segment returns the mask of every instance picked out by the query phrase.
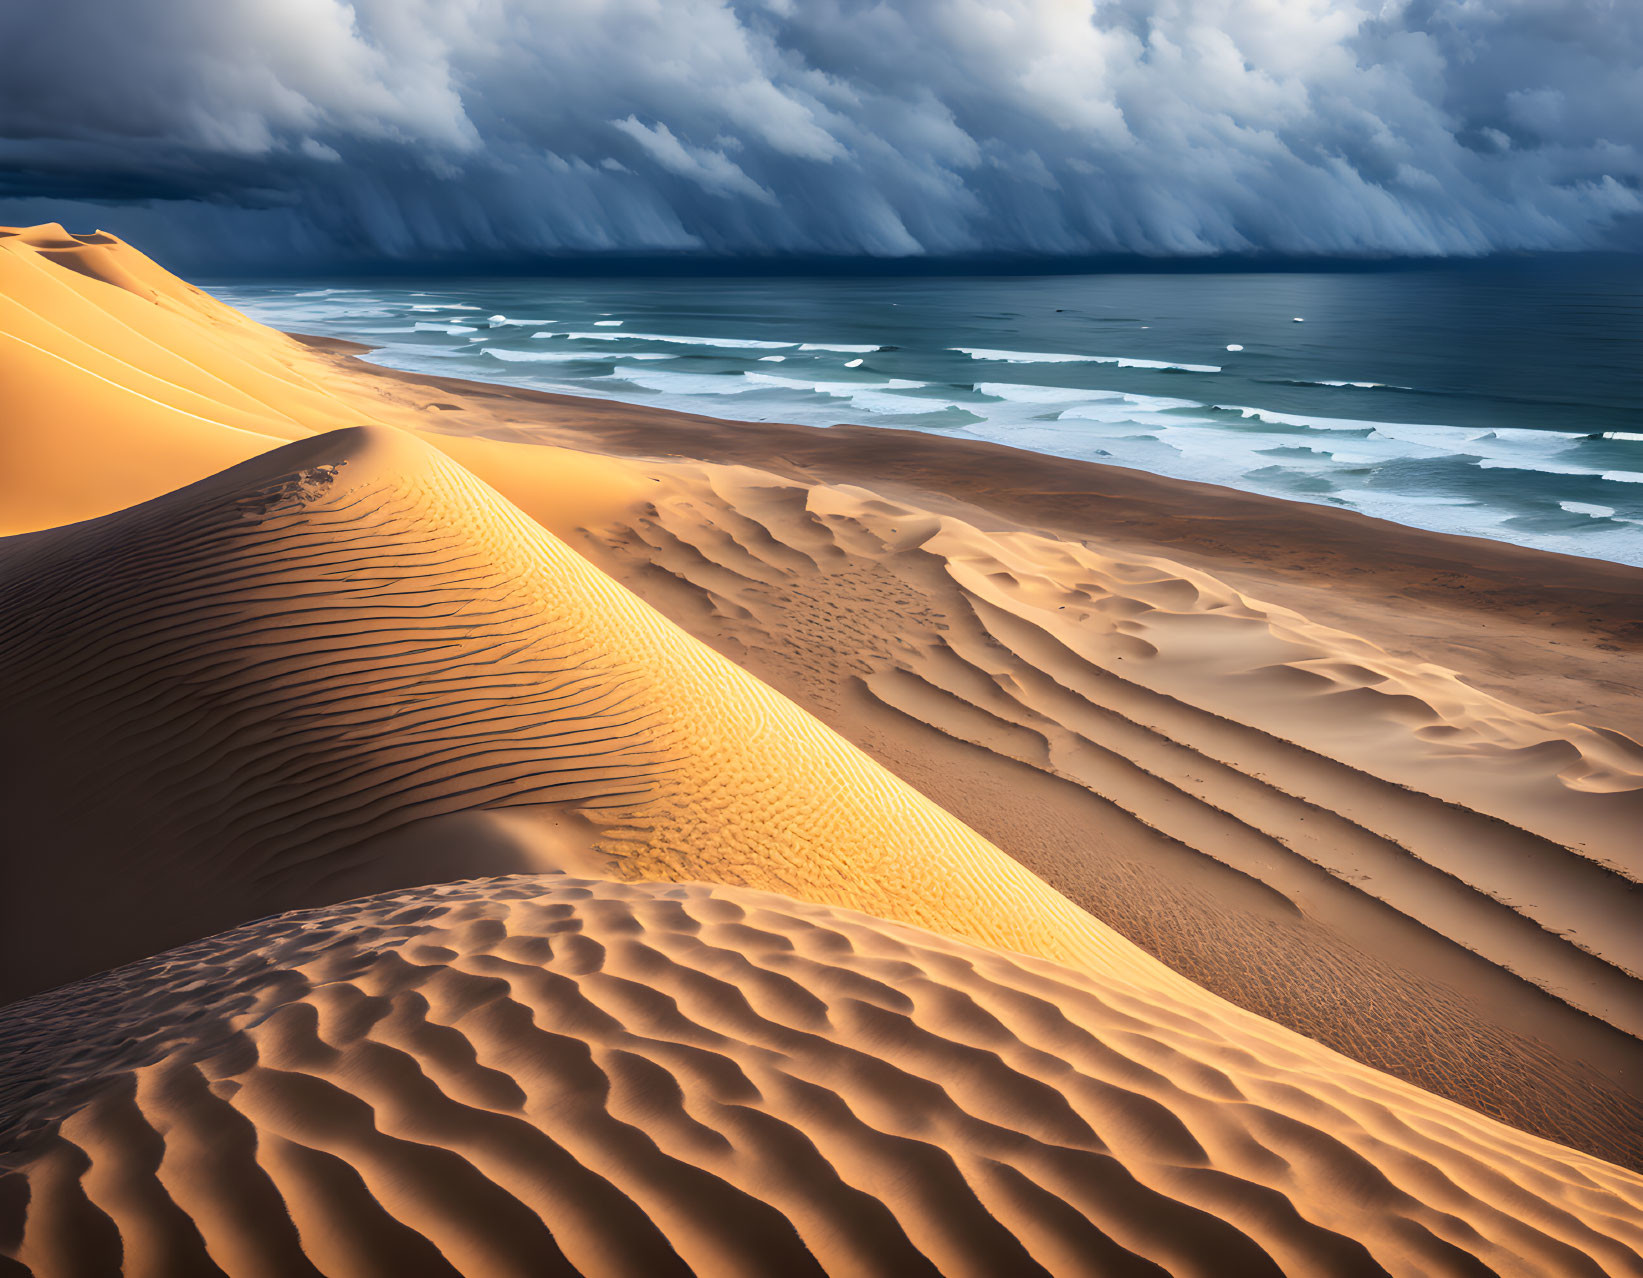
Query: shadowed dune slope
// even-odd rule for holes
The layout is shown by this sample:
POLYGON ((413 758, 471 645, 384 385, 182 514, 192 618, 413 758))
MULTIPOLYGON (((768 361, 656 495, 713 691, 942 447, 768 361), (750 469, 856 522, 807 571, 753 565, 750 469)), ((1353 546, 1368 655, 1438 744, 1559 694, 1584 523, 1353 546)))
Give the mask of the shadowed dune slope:
POLYGON ((743 889, 541 875, 418 889, 272 918, 0 1011, 0 1051, 6 1078, 0 1248, 40 1278, 82 1273, 296 1275, 913 1275, 1553 1275, 1576 1278, 1643 1274, 1643 1180, 1411 1090, 1253 1056, 1240 1038, 1103 981, 861 915, 743 889))
POLYGON ((797 707, 679 630, 441 454, 396 430, 354 429, 291 444, 194 486, 99 520, 15 537, 0 545, 0 693, 9 709, 0 726, 8 849, 2 965, 13 997, 269 913, 391 887, 471 875, 587 864, 627 877, 710 879, 780 890, 1074 963, 1150 969, 1151 961, 797 707), (436 837, 454 826, 482 851, 454 858, 436 837))

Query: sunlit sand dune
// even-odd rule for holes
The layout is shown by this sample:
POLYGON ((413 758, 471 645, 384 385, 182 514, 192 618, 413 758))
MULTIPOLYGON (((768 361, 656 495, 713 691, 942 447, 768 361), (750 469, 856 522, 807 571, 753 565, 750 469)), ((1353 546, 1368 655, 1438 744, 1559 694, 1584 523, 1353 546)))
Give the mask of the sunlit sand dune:
POLYGON ((1334 1070, 1316 1049, 1279 1053, 1137 990, 865 916, 754 891, 547 875, 421 889, 270 919, 0 1012, 12 1175, 0 1179, 6 1251, 39 1273, 428 1274, 803 1274, 1086 1275, 1643 1274, 1643 1180, 1356 1069, 1334 1070))
POLYGON ((873 911, 990 943, 1075 962, 1131 962, 1140 956, 1053 890, 802 711, 658 615, 452 462, 404 433, 375 427, 302 440, 163 498, 96 520, 0 542, 0 579, 9 605, 0 632, 0 680, 5 688, 6 800, 15 847, 50 838, 58 854, 15 866, 4 935, 7 993, 21 994, 268 913, 378 889, 584 857, 635 878, 715 878, 873 911), (427 849, 426 822, 477 813, 495 850, 489 863, 427 849), (72 890, 89 873, 102 885, 94 895, 72 890))
POLYGON ((0 436, 0 530, 13 531, 102 514, 193 479, 309 431, 353 424, 350 412, 331 392, 307 380, 299 361, 287 360, 265 329, 167 273, 109 235, 71 236, 57 225, 0 232, 0 367, 7 400, 0 436))
MULTIPOLYGON (((100 233, 77 236, 53 224, 0 230, 0 381, 7 409, 0 421, 0 535, 88 519, 152 498, 296 438, 345 426, 389 424, 416 431, 461 406, 388 379, 344 372, 297 341, 251 320, 168 272, 116 237, 100 233)), ((644 482, 615 462, 588 460, 560 449, 446 436, 440 444, 526 503, 534 517, 574 524, 584 512, 603 511, 628 500, 644 482)))
POLYGON ((748 468, 719 467, 675 476, 643 513, 576 544, 685 625, 816 712, 1095 913, 1225 996, 1296 1026, 1354 1056, 1538 1131, 1629 1159, 1643 1148, 1643 1052, 1643 947, 1638 830, 1643 828, 1643 752, 1624 734, 1529 710, 1479 690, 1443 666, 1397 657, 1372 642, 1244 595, 1210 575, 1155 556, 1021 530, 992 530, 862 488, 803 483, 748 468))

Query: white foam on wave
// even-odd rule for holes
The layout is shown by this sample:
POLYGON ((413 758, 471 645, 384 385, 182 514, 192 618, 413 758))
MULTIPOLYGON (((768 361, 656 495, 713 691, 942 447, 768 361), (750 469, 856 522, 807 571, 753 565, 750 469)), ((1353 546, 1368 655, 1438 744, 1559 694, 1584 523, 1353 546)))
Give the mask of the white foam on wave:
POLYGON ((400 307, 377 303, 368 298, 350 298, 344 309, 338 299, 303 304, 286 297, 274 300, 237 297, 225 289, 217 295, 256 321, 284 330, 296 329, 304 332, 331 331, 338 337, 355 330, 359 321, 412 319, 400 307))
POLYGON ((577 352, 547 351, 535 352, 524 352, 494 347, 485 349, 485 354, 507 362, 568 362, 578 360, 587 360, 597 358, 577 352))
POLYGON ((758 388, 739 373, 722 374, 682 373, 648 369, 619 364, 608 377, 612 380, 621 380, 657 393, 686 396, 705 395, 722 396, 744 394, 758 388))
POLYGON ((477 331, 476 327, 452 323, 419 320, 415 322, 414 331, 431 332, 440 332, 450 335, 470 334, 477 331))
POLYGON ((794 342, 778 342, 739 338, 708 338, 704 337, 627 332, 616 333, 568 332, 562 335, 573 340, 625 341, 645 341, 708 346, 735 349, 788 349, 799 345, 794 342))
POLYGON ((844 397, 866 391, 905 390, 926 388, 929 383, 907 379, 890 379, 880 382, 838 381, 813 380, 767 373, 748 372, 743 375, 749 382, 805 390, 825 395, 844 397))
POLYGON ((1213 374, 1222 372, 1222 366, 1190 364, 1125 357, 1107 356, 1090 356, 1092 362, 1115 365, 1119 367, 1129 368, 1192 372, 1213 374))
POLYGON ((859 345, 816 343, 803 343, 798 347, 802 351, 822 351, 857 354, 873 353, 879 350, 879 345, 859 345))
POLYGON ((595 327, 618 327, 623 325, 624 321, 617 319, 606 319, 593 322, 595 327))
POLYGON ((608 362, 615 357, 625 360, 657 360, 672 359, 676 357, 663 353, 648 353, 632 354, 616 357, 580 351, 557 350, 549 351, 520 351, 496 347, 487 347, 484 353, 506 362, 532 363, 547 362, 608 362))
POLYGON ((462 304, 446 303, 439 304, 414 304, 408 309, 419 312, 432 312, 454 310, 461 310, 468 311, 482 309, 478 307, 462 304))
POLYGON ((972 389, 978 394, 1016 403, 1067 403, 1085 400, 1098 400, 1122 397, 1122 392, 1012 383, 985 382, 973 384, 972 389))
POLYGON ((1538 459, 1518 459, 1499 457, 1483 457, 1476 460, 1478 468, 1488 470, 1509 470, 1558 475, 1590 477, 1598 473, 1586 467, 1562 464, 1538 459))
POLYGON ((1382 440, 1344 436, 1338 431, 1317 442, 1286 434, 1231 434, 1210 421, 1190 418, 1165 418, 1159 433, 1160 440, 1174 449, 1199 473, 1187 476, 1236 485, 1250 477, 1285 472, 1299 472, 1328 479, 1342 476, 1344 471, 1357 470, 1400 459, 1406 454, 1382 440))
POLYGON ((948 348, 949 350, 966 355, 973 359, 1014 363, 1042 363, 1089 362, 1090 356, 1075 354, 1036 352, 1026 352, 972 348, 948 348))
POLYGON ((1176 418, 1163 418, 1159 415, 1203 406, 1196 401, 1165 397, 1128 394, 1097 393, 1100 402, 1080 404, 1062 411, 1058 418, 1110 422, 1134 421, 1152 424, 1175 422, 1176 418))
POLYGON ((1077 362, 1106 364, 1129 368, 1208 373, 1222 372, 1221 366, 1179 363, 1139 358, 1101 355, 1010 351, 979 348, 947 348, 976 360, 1016 363, 1068 363, 1077 362))
POLYGON ((850 395, 848 401, 852 409, 879 416, 907 416, 960 412, 973 421, 983 419, 954 401, 871 390, 861 390, 850 395))
MULTIPOLYGON (((1322 417, 1288 413, 1276 410, 1248 406, 1215 404, 1210 406, 1214 411, 1236 413, 1244 418, 1257 420, 1276 425, 1290 425, 1320 430, 1353 431, 1371 430, 1395 425, 1372 420, 1322 417)), ((1452 431, 1458 428, 1432 425, 1414 425, 1409 428, 1421 431, 1452 431)))
POLYGON ((535 318, 511 318, 504 316, 497 315, 491 317, 487 322, 490 327, 529 327, 554 324, 556 320, 535 318))
MULTIPOLYGON (((701 396, 736 397, 758 392, 784 392, 796 396, 817 396, 846 403, 851 411, 865 415, 888 417, 906 417, 964 410, 951 400, 897 393, 925 389, 929 383, 906 379, 889 379, 881 382, 825 381, 754 372, 710 374, 650 370, 619 363, 608 376, 593 381, 618 380, 655 393, 683 400, 701 396)), ((820 410, 812 403, 807 407, 803 399, 792 399, 781 414, 791 421, 809 414, 823 424, 838 420, 839 406, 820 410)))
POLYGON ((465 359, 478 353, 466 345, 435 345, 400 342, 389 342, 376 348, 360 358, 387 366, 415 371, 429 360, 465 359))
MULTIPOLYGON (((1580 462, 1574 447, 1587 436, 1571 432, 1502 427, 1480 432, 1473 429, 1439 424, 1394 423, 1369 420, 1317 417, 1242 406, 1215 405, 1217 412, 1236 412, 1247 419, 1326 432, 1365 434, 1364 445, 1374 445, 1374 452, 1342 452, 1337 459, 1345 464, 1380 463, 1417 459, 1452 459, 1467 462, 1483 470, 1502 470, 1643 485, 1643 471, 1605 470, 1580 462)), ((1253 438, 1279 441, 1281 436, 1257 436, 1253 438)))
POLYGON ((1609 518, 1616 514, 1615 508, 1591 503, 1564 500, 1557 503, 1567 513, 1584 515, 1594 518, 1609 518))

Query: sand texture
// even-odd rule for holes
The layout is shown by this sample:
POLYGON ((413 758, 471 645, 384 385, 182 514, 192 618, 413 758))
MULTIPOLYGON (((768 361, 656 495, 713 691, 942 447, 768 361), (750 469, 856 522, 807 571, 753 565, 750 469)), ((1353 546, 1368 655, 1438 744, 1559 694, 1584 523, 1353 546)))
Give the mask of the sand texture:
MULTIPOLYGON (((24 229, 0 228, 0 381, 7 411, 0 419, 0 534, 46 528, 99 516, 171 491, 290 440, 342 427, 388 424, 415 431, 461 408, 444 395, 337 368, 304 344, 255 322, 174 276, 110 234, 72 235, 52 224, 24 229)), ((564 528, 629 502, 646 481, 629 467, 547 446, 527 448, 485 440, 449 438, 465 464, 517 492, 535 496, 532 516, 564 528)))
POLYGON ((1643 1028, 1642 894, 1643 753, 1627 735, 1526 708, 1471 686, 1451 669, 1402 657, 1358 636, 1242 594, 1218 578, 1160 557, 1021 530, 991 531, 853 486, 800 484, 747 468, 716 467, 698 480, 678 475, 641 516, 582 544, 596 561, 875 754, 1087 907, 1226 997, 1303 1029, 1345 1052, 1538 1131, 1629 1158, 1643 1145, 1636 1039, 1643 1028), (1039 774, 1040 783, 974 784, 1012 762, 1039 774), (1580 1042, 1564 1070, 1544 1041, 1580 1042), (1252 973, 1252 949, 1272 956, 1252 973), (1325 936, 1296 915, 1328 922, 1325 936))
POLYGON ((745 889, 521 875, 398 893, 277 917, 19 1004, 0 1015, 11 1095, 30 1152, 0 1184, 15 1222, 5 1249, 36 1273, 233 1274, 884 1274, 1502 1274, 1643 1274, 1643 1180, 1408 1090, 1257 1055, 1191 1015, 1067 970, 859 915, 745 889))
POLYGON ((357 428, 287 445, 194 486, 102 519, 14 538, 0 547, 0 580, 9 605, 0 644, 6 754, 19 760, 2 781, 14 839, 55 838, 59 856, 17 860, 0 935, 9 996, 14 997, 272 912, 388 887, 579 859, 629 877, 729 881, 849 906, 1050 958, 1123 967, 1147 961, 1098 922, 794 705, 671 624, 441 454, 390 428, 357 428), (461 819, 483 827, 493 860, 483 864, 429 836, 427 822, 461 819), (67 887, 95 867, 106 889, 88 900, 67 887))
POLYGON ((0 1274, 1205 1274, 1643 1274, 1643 860, 1641 572, 1407 531, 1268 501, 904 433, 753 426, 372 371, 339 347, 262 329, 111 237, 48 226, 0 237, 0 813, 0 1274))

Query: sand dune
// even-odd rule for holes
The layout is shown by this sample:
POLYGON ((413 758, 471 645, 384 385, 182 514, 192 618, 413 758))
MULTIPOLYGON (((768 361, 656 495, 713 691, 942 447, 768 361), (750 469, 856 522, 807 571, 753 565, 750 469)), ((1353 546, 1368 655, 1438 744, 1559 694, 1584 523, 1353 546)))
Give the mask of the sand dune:
POLYGON ((798 483, 746 468, 716 467, 699 477, 676 476, 646 515, 581 543, 595 560, 910 778, 1081 903, 1230 999, 1297 1026, 1348 1053, 1536 1130, 1632 1158, 1643 1134, 1643 1093, 1636 1085, 1643 1014, 1639 828, 1643 828, 1643 752, 1627 737, 1509 704, 1434 664, 1406 661, 1361 638, 1244 596, 1213 577, 1167 560, 1019 530, 990 531, 858 488, 798 483), (1161 936, 1153 922, 1181 928, 1184 884, 1224 892, 1231 877, 1278 893, 1250 921, 1274 932, 1264 945, 1236 923, 1234 902, 1212 895, 1199 906, 1208 933, 1161 936), (1014 783, 977 787, 988 757, 1020 763, 1102 802, 1102 809, 1066 808, 1061 830, 1038 838, 1056 794, 1014 783), (1189 866, 1173 884, 1118 883, 1102 860, 1158 858, 1160 841, 1214 862, 1219 880, 1189 866), (942 756, 942 744, 904 730, 903 718, 982 754, 942 756), (1296 907, 1330 923, 1330 937, 1294 931, 1296 907), (1261 971, 1228 957, 1254 941, 1264 956, 1261 971), (1581 1041, 1562 1069, 1544 1043, 1581 1041), (1100 818, 1099 833, 1068 836, 1067 825, 1100 818), (1551 998, 1510 990, 1528 981, 1551 998))
POLYGON ((1394 1084, 1252 1054, 1240 1037, 1117 986, 873 918, 743 889, 545 876, 516 876, 405 892, 270 919, 0 1011, 11 1119, 2 1137, 16 1171, 0 1183, 13 1222, 3 1247, 35 1273, 234 1274, 1039 1274, 1643 1274, 1643 1180, 1394 1084))
POLYGON ((0 508, 13 535, 0 540, 0 805, 7 815, 0 974, 0 1041, 0 1270, 44 1274, 781 1273, 1643 1273, 1643 1180, 1643 1107, 1637 845, 1643 754, 1625 731, 1528 701, 1386 640, 1388 623, 1329 598, 1325 621, 1159 552, 1036 527, 941 495, 805 474, 760 433, 770 467, 602 454, 625 430, 657 453, 757 429, 378 374, 245 320, 107 235, 0 231, 0 508))
POLYGON ((300 346, 271 340, 267 330, 168 273, 107 234, 74 236, 54 225, 0 231, 0 369, 6 389, 6 412, 0 438, 0 531, 24 530, 101 514, 185 483, 314 429, 352 425, 358 416, 302 368, 300 346))
POLYGON ((1210 576, 1158 558, 1141 558, 1027 532, 990 532, 855 488, 798 485, 755 472, 716 470, 688 488, 679 479, 636 527, 641 563, 664 569, 707 595, 733 634, 798 636, 794 648, 813 661, 830 654, 837 676, 854 666, 868 692, 890 707, 981 745, 1014 740, 1019 757, 1134 807, 1151 826, 1264 879, 1263 857, 1302 858, 1485 950, 1496 939, 1526 974, 1634 1034, 1643 1031, 1632 978, 1643 971, 1634 887, 1643 876, 1643 748, 1620 734, 1525 710, 1470 687, 1446 668, 1402 661, 1360 638, 1243 596, 1210 576), (1517 914, 1536 926, 1494 930, 1486 920, 1517 914), (1309 812, 1328 829, 1297 829, 1309 812), (1407 873, 1377 872, 1391 858, 1407 873))
POLYGON ((16 765, 0 780, 13 848, 51 844, 52 858, 16 857, 2 934, 7 993, 13 997, 268 913, 412 883, 557 865, 567 855, 633 878, 713 878, 858 908, 1018 950, 1077 963, 1135 965, 1142 957, 1031 874, 801 710, 669 623, 441 454, 398 431, 360 428, 293 443, 183 490, 107 517, 0 542, 0 580, 9 606, 0 631, 0 683, 9 708, 0 736, 16 765), (489 859, 428 849, 429 821, 479 823, 489 859), (89 874, 100 884, 91 896, 73 886, 89 874))
MULTIPOLYGON (((158 496, 296 438, 343 427, 388 424, 415 432, 467 407, 467 400, 341 369, 294 339, 259 324, 161 268, 119 238, 101 233, 77 236, 52 223, 32 228, 0 228, 0 380, 7 410, 0 422, 0 534, 35 530, 99 516, 158 496)), ((627 502, 648 481, 619 462, 570 453, 541 441, 529 447, 489 440, 440 437, 439 444, 558 529, 627 502)))

